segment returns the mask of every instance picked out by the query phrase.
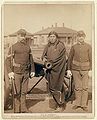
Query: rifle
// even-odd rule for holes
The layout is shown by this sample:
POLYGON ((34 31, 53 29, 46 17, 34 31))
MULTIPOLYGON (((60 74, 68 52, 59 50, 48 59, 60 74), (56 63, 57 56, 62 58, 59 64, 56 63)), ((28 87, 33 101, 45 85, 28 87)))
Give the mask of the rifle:
MULTIPOLYGON (((11 91, 11 95, 12 105, 13 110, 14 108, 14 79, 11 79, 10 81, 10 85, 11 89, 10 87, 11 91)), ((11 68, 13 71, 13 55, 12 44, 11 47, 11 68)))
MULTIPOLYGON (((7 78, 9 79, 9 89, 7 91, 9 92, 7 96, 8 96, 7 105, 7 109, 13 109, 14 107, 14 82, 13 84, 14 80, 12 79, 7 78)), ((11 55, 10 66, 13 71, 13 58, 12 45, 11 47, 11 54, 10 52, 11 55)), ((8 73, 7 72, 7 74, 8 74, 8 73)))

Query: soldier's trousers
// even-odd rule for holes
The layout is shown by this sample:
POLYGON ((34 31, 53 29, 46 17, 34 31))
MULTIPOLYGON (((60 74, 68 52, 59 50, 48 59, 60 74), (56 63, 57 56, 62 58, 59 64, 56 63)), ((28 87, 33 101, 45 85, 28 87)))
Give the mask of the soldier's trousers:
POLYGON ((74 80, 75 88, 75 97, 76 97, 75 101, 75 105, 83 107, 86 107, 87 106, 88 96, 88 83, 89 79, 88 75, 88 71, 78 71, 72 70, 74 80))
POLYGON ((15 74, 14 87, 14 111, 15 113, 24 112, 27 110, 26 103, 26 97, 28 86, 28 82, 29 74, 15 74))

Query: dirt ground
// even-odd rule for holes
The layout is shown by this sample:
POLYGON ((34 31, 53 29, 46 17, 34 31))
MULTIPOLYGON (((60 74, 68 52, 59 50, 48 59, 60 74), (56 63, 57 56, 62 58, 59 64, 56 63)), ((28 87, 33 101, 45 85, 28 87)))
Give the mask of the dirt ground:
MULTIPOLYGON (((47 92, 47 87, 45 78, 43 78, 36 87, 32 90, 30 94, 27 94, 26 98, 27 100, 27 108, 33 113, 55 113, 58 112, 53 109, 49 107, 49 98, 47 92)), ((66 109, 63 111, 61 112, 66 113, 77 113, 75 112, 80 113, 85 113, 85 111, 84 111, 80 108, 76 110, 73 110, 72 107, 74 103, 74 101, 72 102, 71 100, 73 99, 69 100, 66 104, 66 109)), ((91 113, 92 111, 92 93, 91 80, 89 80, 89 92, 88 105, 88 109, 87 113, 91 113)), ((35 83, 39 80, 39 77, 35 77, 29 80, 29 91, 35 83)), ((5 110, 5 113, 13 113, 13 110, 5 110)))

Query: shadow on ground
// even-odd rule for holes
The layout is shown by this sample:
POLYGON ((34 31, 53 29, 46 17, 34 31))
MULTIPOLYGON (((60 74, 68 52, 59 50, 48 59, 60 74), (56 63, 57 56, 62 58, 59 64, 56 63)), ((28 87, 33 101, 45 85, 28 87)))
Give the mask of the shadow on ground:
MULTIPOLYGON (((73 92, 70 98, 66 100, 67 102, 71 101, 72 103, 75 99, 75 93, 73 92)), ((90 91, 88 94, 88 100, 92 100, 92 93, 90 91)))
POLYGON ((47 94, 47 91, 44 91, 38 88, 34 88, 30 93, 31 94, 47 94))
POLYGON ((45 100, 41 100, 33 99, 35 100, 27 99, 27 108, 29 108, 33 106, 39 102, 43 101, 45 100))
MULTIPOLYGON (((31 98, 28 97, 26 101, 27 105, 27 107, 28 109, 34 106, 39 103, 41 104, 41 102, 42 104, 44 100, 45 102, 45 97, 42 97, 43 93, 44 95, 47 94, 47 91, 44 91, 38 88, 34 88, 31 92, 32 93, 26 95, 30 96, 31 94, 32 96, 31 98), (33 95, 35 95, 34 98, 33 98, 33 95), (36 98, 37 95, 39 98, 36 98)), ((75 94, 73 93, 69 99, 68 98, 67 103, 71 101, 71 104, 75 99, 75 94)), ((6 109, 5 108, 4 113, 13 113, 13 108, 10 108, 10 110, 7 106, 6 109)), ((90 92, 89 91, 88 100, 92 100, 92 93, 90 92)), ((9 107, 12 103, 12 98, 11 101, 9 99, 9 103, 7 103, 9 107), (9 104, 10 104, 10 105, 9 106, 9 104)), ((41 110, 40 106, 39 109, 41 110)), ((40 112, 41 112, 41 111, 40 110, 40 112)))

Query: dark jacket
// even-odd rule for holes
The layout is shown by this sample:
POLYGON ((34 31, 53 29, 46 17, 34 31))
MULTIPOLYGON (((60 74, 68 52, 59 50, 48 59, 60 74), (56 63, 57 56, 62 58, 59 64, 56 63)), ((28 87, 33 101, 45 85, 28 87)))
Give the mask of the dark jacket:
POLYGON ((66 56, 65 54, 66 50, 64 44, 62 42, 58 41, 54 44, 48 44, 44 50, 42 58, 43 57, 47 58, 47 61, 53 62, 52 63, 52 68, 49 75, 51 75, 47 78, 49 78, 50 88, 50 89, 55 90, 61 91, 63 81, 65 73, 66 56))
POLYGON ((70 54, 69 52, 68 65, 67 63, 68 67, 68 70, 84 70, 82 71, 87 70, 93 69, 92 68, 92 50, 90 45, 84 42, 81 44, 78 43, 71 47, 70 54))
POLYGON ((34 69, 34 63, 33 58, 31 53, 31 49, 30 49, 29 45, 25 44, 27 43, 18 42, 15 44, 11 46, 13 47, 10 47, 8 55, 6 61, 8 73, 12 72, 17 73, 24 73, 25 71, 29 71, 30 69, 30 73, 32 70, 32 72, 36 71, 34 69))

